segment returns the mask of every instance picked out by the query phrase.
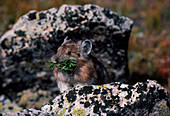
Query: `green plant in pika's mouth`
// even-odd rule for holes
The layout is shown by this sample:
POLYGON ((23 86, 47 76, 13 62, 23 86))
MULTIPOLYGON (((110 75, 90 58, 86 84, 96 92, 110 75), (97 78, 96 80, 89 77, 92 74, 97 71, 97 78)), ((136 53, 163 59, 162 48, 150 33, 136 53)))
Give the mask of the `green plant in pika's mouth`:
POLYGON ((73 75, 74 71, 74 69, 76 66, 77 62, 73 59, 67 59, 63 61, 62 61, 58 64, 51 61, 49 63, 49 67, 52 69, 57 68, 66 72, 70 75, 73 75))

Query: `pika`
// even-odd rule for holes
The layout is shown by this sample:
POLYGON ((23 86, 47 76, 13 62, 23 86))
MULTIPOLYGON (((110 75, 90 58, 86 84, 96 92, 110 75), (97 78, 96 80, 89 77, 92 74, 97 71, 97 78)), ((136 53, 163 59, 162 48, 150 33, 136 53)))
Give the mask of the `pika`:
POLYGON ((87 39, 83 41, 82 40, 76 41, 71 40, 66 37, 64 40, 64 41, 60 47, 58 49, 56 54, 51 57, 51 61, 55 63, 59 63, 67 59, 73 59, 77 62, 76 66, 74 70, 74 74, 72 75, 70 75, 64 71, 59 69, 55 69, 53 70, 54 76, 56 80, 61 93, 65 91, 66 90, 70 89, 75 86, 88 85, 98 85, 106 83, 110 82, 109 81, 109 77, 107 72, 102 63, 100 63, 97 59, 97 58, 92 55, 91 54, 92 47, 92 43, 91 41, 87 39))

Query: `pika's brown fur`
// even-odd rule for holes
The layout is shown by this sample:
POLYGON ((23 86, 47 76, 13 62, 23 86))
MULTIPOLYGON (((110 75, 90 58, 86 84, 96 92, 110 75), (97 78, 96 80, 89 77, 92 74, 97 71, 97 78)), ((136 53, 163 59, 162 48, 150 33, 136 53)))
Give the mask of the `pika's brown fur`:
MULTIPOLYGON (((63 43, 58 49, 56 54, 52 56, 51 60, 58 63, 67 59, 73 59, 77 61, 77 64, 74 70, 74 74, 71 76, 62 70, 58 69, 54 69, 54 75, 59 87, 60 91, 62 92, 71 88, 74 86, 81 85, 85 85, 98 84, 107 83, 108 81, 108 75, 106 74, 99 74, 97 73, 101 73, 103 70, 99 68, 102 66, 94 63, 98 63, 97 59, 90 54, 92 48, 92 44, 90 40, 81 41, 75 42, 66 38, 63 43), (102 77, 105 75, 107 77, 102 77), (98 70, 96 69, 100 69, 100 70, 96 71, 98 70)), ((103 71, 106 73, 107 73, 105 70, 103 71)))

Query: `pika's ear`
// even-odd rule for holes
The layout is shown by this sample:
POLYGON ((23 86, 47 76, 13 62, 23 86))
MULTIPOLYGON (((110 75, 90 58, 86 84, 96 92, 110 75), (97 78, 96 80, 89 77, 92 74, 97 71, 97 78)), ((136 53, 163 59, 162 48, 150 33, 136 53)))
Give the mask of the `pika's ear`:
POLYGON ((87 39, 83 41, 81 45, 81 49, 83 53, 88 54, 91 52, 92 46, 92 42, 89 40, 87 39))
POLYGON ((65 38, 63 43, 62 44, 62 45, 66 43, 69 39, 68 40, 68 36, 65 37, 67 38, 65 38))

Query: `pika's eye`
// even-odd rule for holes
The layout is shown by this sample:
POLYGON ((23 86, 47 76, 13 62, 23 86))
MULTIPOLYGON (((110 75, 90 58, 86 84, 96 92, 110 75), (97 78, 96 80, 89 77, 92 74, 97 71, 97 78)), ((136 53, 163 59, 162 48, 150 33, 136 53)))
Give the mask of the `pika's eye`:
POLYGON ((78 54, 77 53, 78 57, 82 56, 79 54, 78 54))
POLYGON ((66 54, 71 55, 71 51, 67 51, 69 52, 66 54))

